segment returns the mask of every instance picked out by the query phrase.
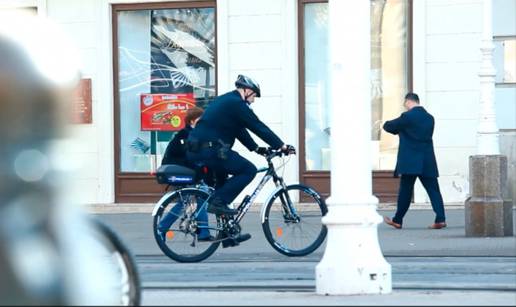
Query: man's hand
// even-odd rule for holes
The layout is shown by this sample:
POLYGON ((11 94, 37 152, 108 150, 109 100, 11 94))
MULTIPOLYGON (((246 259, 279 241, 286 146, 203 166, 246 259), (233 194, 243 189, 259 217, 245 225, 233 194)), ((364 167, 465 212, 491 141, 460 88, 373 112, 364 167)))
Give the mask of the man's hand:
POLYGON ((269 151, 268 148, 264 147, 257 147, 255 150, 256 153, 260 155, 265 156, 267 155, 269 151))
POLYGON ((282 153, 286 155, 292 154, 296 154, 296 150, 294 146, 292 145, 286 145, 286 144, 281 147, 281 149, 282 153))

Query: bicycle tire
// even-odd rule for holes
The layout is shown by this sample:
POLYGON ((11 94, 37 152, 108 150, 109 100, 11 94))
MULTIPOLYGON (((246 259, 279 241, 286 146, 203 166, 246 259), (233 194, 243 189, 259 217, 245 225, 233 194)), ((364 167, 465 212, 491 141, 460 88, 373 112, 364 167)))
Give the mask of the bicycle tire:
MULTIPOLYGON (((220 244, 219 241, 214 242, 207 247, 204 251, 198 254, 191 254, 187 255, 176 252, 171 248, 174 244, 168 244, 162 240, 158 232, 158 224, 166 208, 172 204, 178 195, 178 193, 173 193, 168 198, 158 210, 156 214, 153 218, 153 231, 154 237, 160 249, 163 253, 174 261, 186 263, 199 262, 204 260, 211 256, 217 249, 220 244)), ((208 193, 202 190, 194 188, 185 188, 175 192, 181 191, 183 197, 190 195, 194 195, 206 200, 209 195, 208 193)))
MULTIPOLYGON (((120 300, 120 304, 124 306, 140 306, 141 300, 141 286, 139 274, 134 256, 132 254, 125 244, 121 239, 112 229, 102 222, 96 219, 92 219, 92 222, 96 230, 107 240, 104 245, 111 253, 115 253, 119 255, 119 259, 118 264, 123 266, 127 274, 128 282, 127 297, 122 293, 120 300)), ((124 287, 122 285, 122 291, 124 291, 124 287)))
MULTIPOLYGON (((299 184, 287 186, 286 190, 290 193, 295 191, 299 191, 310 197, 317 206, 315 212, 320 211, 320 216, 314 215, 314 220, 318 220, 321 226, 318 234, 316 235, 314 240, 307 246, 300 249, 293 249, 281 242, 273 235, 273 231, 271 229, 271 211, 273 207, 281 208, 281 204, 274 201, 285 193, 285 189, 281 189, 275 192, 266 205, 262 222, 262 229, 267 240, 275 250, 289 257, 296 257, 305 256, 315 251, 324 241, 327 234, 327 230, 326 226, 322 224, 322 218, 328 211, 326 204, 323 198, 311 187, 299 184)), ((278 230, 276 236, 283 236, 283 234, 279 235, 279 229, 283 233, 282 229, 278 227, 278 230)), ((284 212, 279 209, 276 209, 279 212, 284 212)), ((294 225, 301 223, 290 223, 294 225)), ((290 226, 285 221, 285 225, 290 226)), ((304 218, 300 219, 302 223, 304 218)), ((299 195, 301 198, 301 193, 299 195)))

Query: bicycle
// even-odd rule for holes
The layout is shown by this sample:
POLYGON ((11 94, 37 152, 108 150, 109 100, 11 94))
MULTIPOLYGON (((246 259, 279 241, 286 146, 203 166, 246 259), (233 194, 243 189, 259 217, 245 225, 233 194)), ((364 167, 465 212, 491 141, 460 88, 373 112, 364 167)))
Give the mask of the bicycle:
POLYGON ((89 222, 91 223, 90 230, 97 244, 100 244, 99 249, 99 258, 106 264, 106 268, 113 269, 110 282, 108 282, 111 291, 115 292, 114 299, 116 300, 115 304, 123 306, 139 306, 141 301, 141 287, 139 275, 134 257, 127 247, 116 233, 106 224, 95 218, 90 218, 89 222))
POLYGON ((0 305, 51 305, 55 306, 66 305, 104 305, 139 306, 141 299, 140 281, 135 261, 126 246, 111 228, 97 219, 72 206, 41 201, 43 196, 30 201, 15 203, 7 203, 5 207, 0 206, 0 219, 2 226, 0 230, 0 267, 2 268, 0 296, 0 305), (38 206, 47 206, 48 210, 37 211, 38 206), (35 264, 24 270, 19 270, 29 263, 35 264), (43 212, 48 215, 43 217, 43 212))
MULTIPOLYGON (((238 212, 235 216, 229 216, 208 214, 208 222, 198 222, 199 214, 205 209, 213 194, 214 188, 207 185, 198 176, 195 170, 177 165, 165 165, 160 167, 157 172, 158 182, 178 186, 177 190, 168 192, 157 202, 152 213, 154 236, 159 247, 168 257, 178 262, 199 262, 208 258, 214 253, 222 242, 224 247, 235 246, 239 244, 235 239, 241 232, 240 223, 259 193, 268 181, 272 179, 276 187, 262 206, 261 219, 262 229, 268 242, 276 251, 287 256, 296 257, 308 255, 317 249, 323 242, 327 234, 327 229, 320 219, 327 213, 326 203, 319 193, 309 186, 299 184, 287 185, 281 176, 277 174, 272 159, 276 157, 282 157, 282 152, 269 149, 265 158, 269 166, 260 169, 256 172, 265 174, 251 195, 246 195, 237 208, 238 212), (166 212, 177 206, 181 207, 176 214, 176 219, 167 232, 164 241, 158 230, 159 222, 166 212), (216 240, 205 242, 197 240, 199 229, 206 228, 216 233, 216 240), (307 239, 307 243, 303 243, 302 239, 307 239), (311 225, 314 229, 307 229, 311 225), (300 237, 295 234, 305 235, 300 237), (293 202, 298 199, 298 203, 293 202)), ((284 167, 285 162, 279 167, 284 167)))

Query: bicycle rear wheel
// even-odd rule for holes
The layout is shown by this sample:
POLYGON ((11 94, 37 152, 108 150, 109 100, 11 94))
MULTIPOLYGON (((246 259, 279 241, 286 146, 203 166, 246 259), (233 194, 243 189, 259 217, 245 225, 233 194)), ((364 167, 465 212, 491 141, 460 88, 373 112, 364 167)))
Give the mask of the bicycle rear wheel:
POLYGON ((321 196, 314 190, 308 186, 300 185, 289 185, 286 189, 281 189, 274 194, 266 205, 262 222, 262 227, 266 238, 275 250, 287 256, 304 256, 309 254, 316 250, 323 242, 327 234, 327 230, 326 226, 322 224, 322 218, 327 212, 327 207, 321 196))
POLYGON ((207 258, 213 254, 221 243, 217 241, 200 241, 199 237, 202 228, 214 238, 218 238, 218 224, 216 216, 212 214, 203 213, 207 217, 207 221, 200 218, 195 219, 194 215, 200 208, 208 197, 210 195, 201 190, 193 188, 186 188, 177 191, 170 196, 159 209, 153 219, 153 228, 154 236, 159 247, 169 258, 179 262, 198 262, 207 258), (159 230, 161 221, 166 218, 170 218, 170 215, 173 216, 171 226, 162 234, 159 230))

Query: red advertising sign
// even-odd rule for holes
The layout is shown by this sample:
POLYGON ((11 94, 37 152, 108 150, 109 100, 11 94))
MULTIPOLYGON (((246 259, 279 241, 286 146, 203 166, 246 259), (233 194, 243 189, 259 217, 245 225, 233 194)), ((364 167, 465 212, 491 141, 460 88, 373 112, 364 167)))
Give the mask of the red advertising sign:
POLYGON ((177 131, 182 129, 186 126, 184 121, 187 110, 195 106, 195 100, 192 93, 183 93, 179 94, 141 94, 140 97, 141 123, 141 130, 150 131, 177 131))
POLYGON ((92 98, 91 79, 81 79, 79 85, 75 90, 73 98, 72 119, 72 123, 77 124, 88 124, 92 123, 92 98))

